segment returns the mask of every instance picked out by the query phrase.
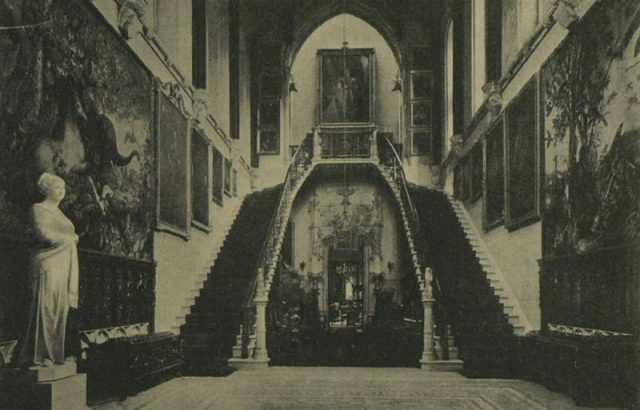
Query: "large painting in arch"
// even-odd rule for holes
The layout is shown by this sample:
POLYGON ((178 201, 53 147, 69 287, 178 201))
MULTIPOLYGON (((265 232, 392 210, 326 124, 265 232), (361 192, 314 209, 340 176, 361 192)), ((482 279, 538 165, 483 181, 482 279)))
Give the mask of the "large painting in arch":
POLYGON ((190 133, 191 127, 187 116, 167 94, 163 91, 162 87, 158 87, 156 117, 158 170, 157 229, 175 234, 188 240, 191 222, 190 183, 190 133))
POLYGON ((543 256, 548 258, 584 253, 625 244, 637 243, 640 239, 640 117, 640 4, 633 0, 601 0, 594 5, 543 67, 541 75, 541 90, 544 98, 545 146, 546 157, 544 189, 543 228, 543 256))
POLYGON ((320 123, 325 125, 336 124, 363 124, 373 122, 374 118, 373 89, 374 85, 374 49, 327 49, 318 51, 319 65, 319 73, 320 97, 319 111, 320 123))

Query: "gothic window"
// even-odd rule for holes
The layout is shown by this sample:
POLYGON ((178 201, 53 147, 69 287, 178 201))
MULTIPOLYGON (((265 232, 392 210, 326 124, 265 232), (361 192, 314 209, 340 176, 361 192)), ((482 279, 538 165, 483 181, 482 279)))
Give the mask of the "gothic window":
POLYGON ((192 83, 194 87, 201 89, 206 88, 207 64, 207 43, 206 39, 207 35, 206 25, 207 21, 206 16, 206 0, 193 0, 192 5, 192 83))
MULTIPOLYGON (((411 155, 425 155, 432 154, 433 121, 432 116, 432 106, 434 94, 433 89, 433 70, 425 69, 420 68, 411 70, 410 108, 411 150, 411 155)), ((428 57, 422 55, 425 53, 419 53, 420 58, 417 62, 419 67, 428 67, 427 63, 428 57)), ((414 60, 417 58, 414 52, 414 60)))
POLYGON ((258 110, 257 114, 258 134, 258 153, 263 154, 278 154, 280 150, 280 136, 279 132, 280 118, 280 83, 278 73, 264 72, 260 76, 258 94, 258 110))

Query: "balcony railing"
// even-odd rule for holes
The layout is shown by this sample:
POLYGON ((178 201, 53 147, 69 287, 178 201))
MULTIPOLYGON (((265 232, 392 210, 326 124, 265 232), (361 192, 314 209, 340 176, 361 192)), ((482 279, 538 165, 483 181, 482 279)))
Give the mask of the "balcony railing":
POLYGON ((314 153, 319 153, 319 156, 314 157, 314 161, 348 160, 367 160, 378 161, 377 146, 376 142, 377 129, 374 127, 365 127, 363 128, 327 128, 315 129, 313 134, 314 142, 314 153))

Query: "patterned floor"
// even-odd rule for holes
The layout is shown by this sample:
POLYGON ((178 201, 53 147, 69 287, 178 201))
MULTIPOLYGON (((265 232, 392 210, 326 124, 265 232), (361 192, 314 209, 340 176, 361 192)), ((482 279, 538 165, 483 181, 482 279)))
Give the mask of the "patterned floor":
POLYGON ((417 369, 379 368, 307 368, 273 367, 268 369, 256 371, 241 371, 224 378, 198 377, 178 378, 141 393, 122 402, 113 402, 94 407, 99 410, 134 409, 362 409, 563 409, 577 408, 568 397, 548 390, 536 384, 515 380, 467 379, 455 373, 431 373, 417 369))

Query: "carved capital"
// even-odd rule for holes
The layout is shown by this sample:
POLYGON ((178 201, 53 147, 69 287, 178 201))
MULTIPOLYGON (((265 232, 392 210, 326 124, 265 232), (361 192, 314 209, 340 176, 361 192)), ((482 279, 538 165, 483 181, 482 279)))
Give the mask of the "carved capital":
POLYGON ((493 82, 493 81, 485 84, 482 89, 485 94, 486 99, 487 103, 487 108, 490 113, 494 118, 499 115, 502 107, 502 101, 501 88, 498 82, 493 82))
POLYGON ((185 106, 182 88, 178 83, 165 82, 159 81, 160 86, 161 90, 165 93, 178 109, 186 116, 188 116, 188 114, 185 106))
POLYGON ((119 2, 118 23, 118 27, 121 34, 125 39, 131 39, 136 34, 140 32, 143 28, 140 19, 144 17, 146 4, 146 0, 124 0, 119 2))
POLYGON ((558 0, 558 3, 553 15, 554 20, 558 22, 562 27, 569 29, 572 23, 576 21, 578 16, 577 10, 580 0, 558 0))
POLYGON ((193 104, 193 116, 196 122, 201 123, 205 123, 206 119, 209 114, 208 107, 209 95, 206 89, 196 89, 193 95, 194 99, 193 104))
POLYGON ((455 134, 450 137, 450 151, 457 156, 461 154, 463 146, 463 138, 461 134, 455 134))

